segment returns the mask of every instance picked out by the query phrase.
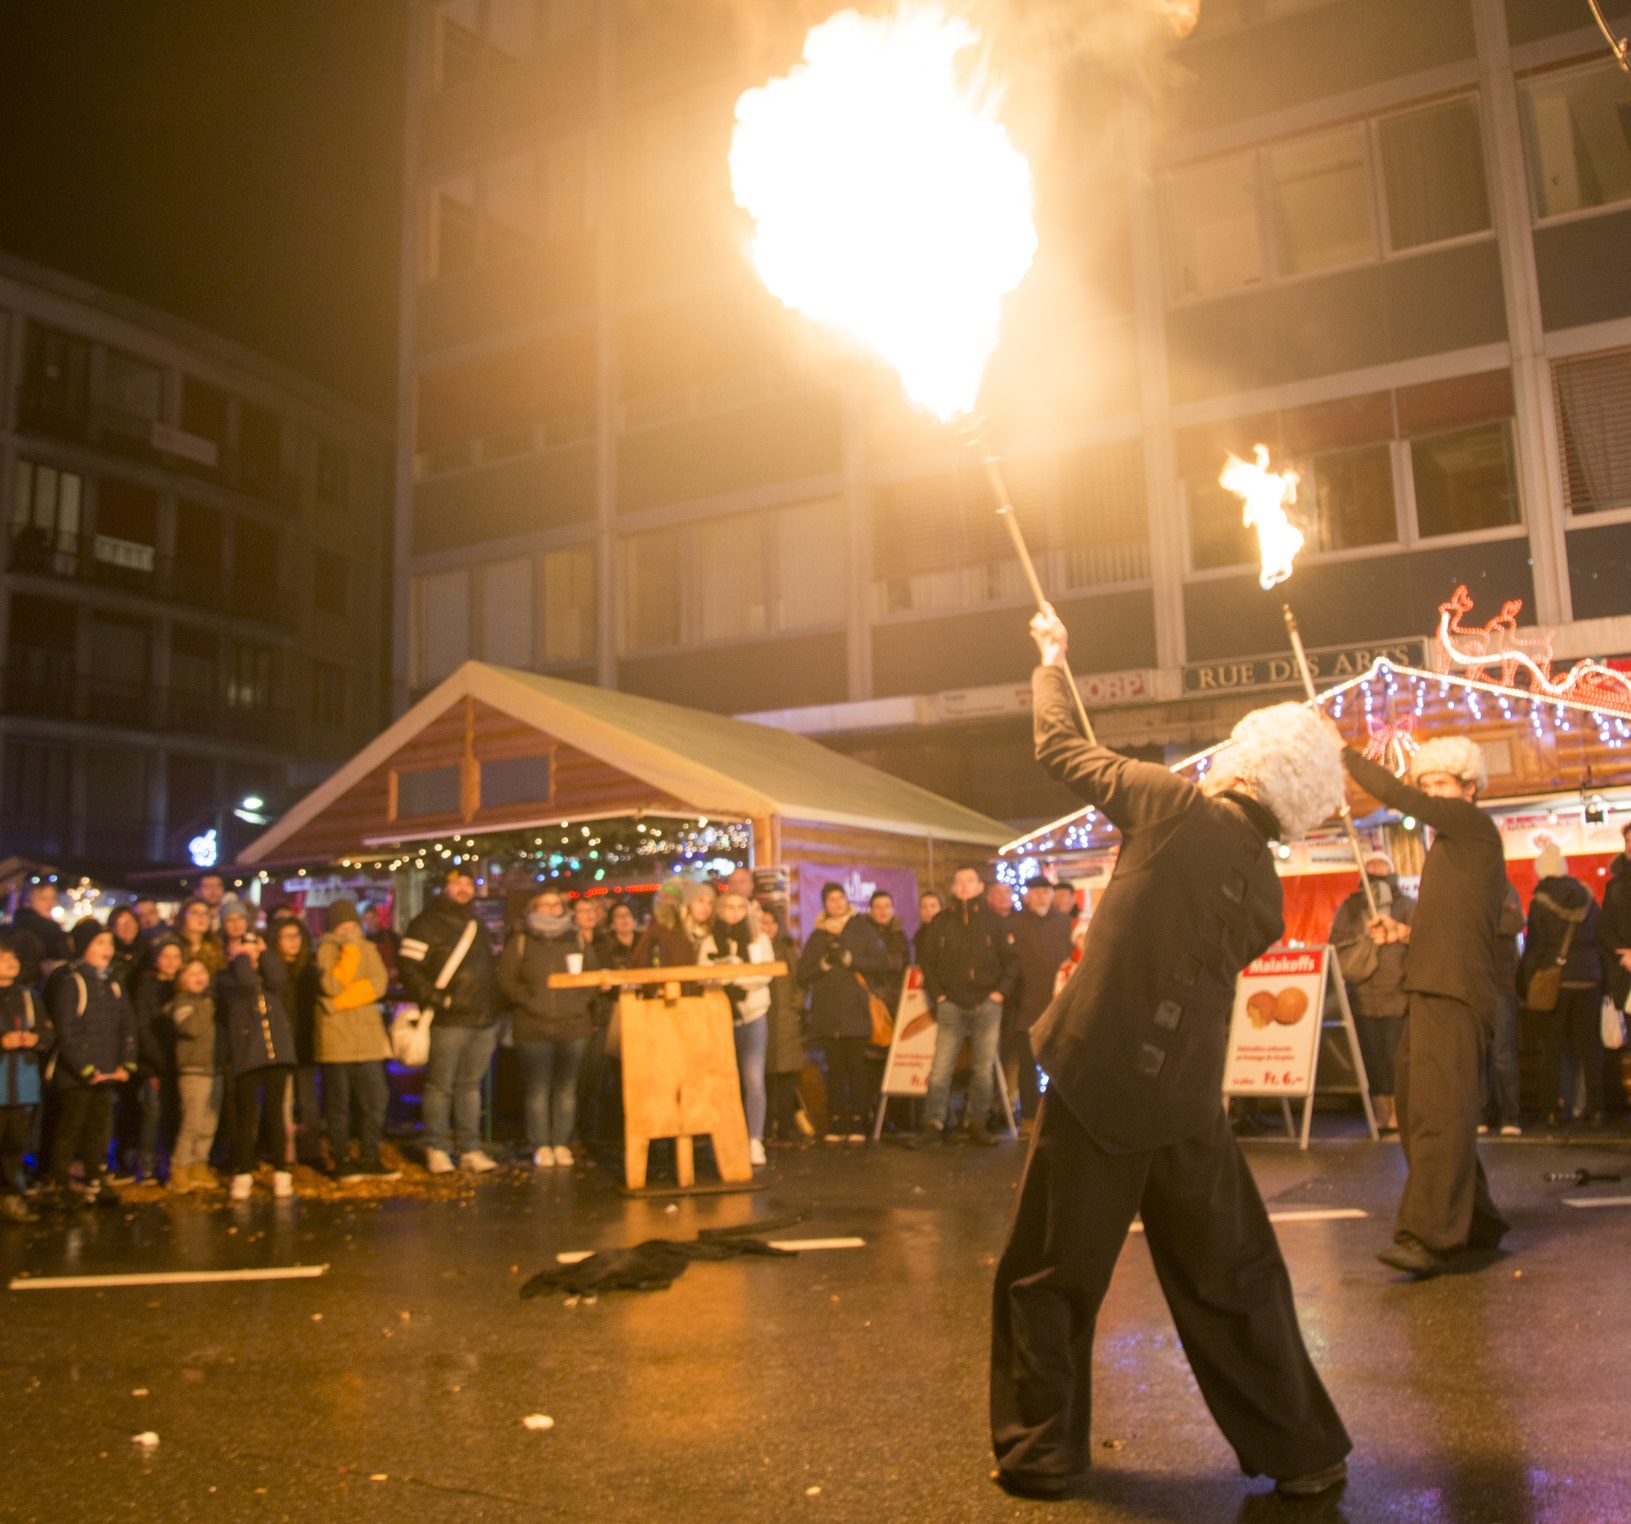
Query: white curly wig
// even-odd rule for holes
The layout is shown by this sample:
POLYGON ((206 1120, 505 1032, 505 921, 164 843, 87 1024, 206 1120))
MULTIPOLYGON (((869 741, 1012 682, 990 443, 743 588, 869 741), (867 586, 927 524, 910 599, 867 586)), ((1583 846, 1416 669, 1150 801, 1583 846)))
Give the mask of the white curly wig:
POLYGON ((1465 783, 1474 783, 1481 794, 1488 786, 1487 770, 1481 746, 1466 736, 1440 736, 1422 743, 1410 761, 1410 776, 1413 782, 1433 773, 1447 774, 1465 783))
POLYGON ((1346 779, 1339 742, 1327 731, 1318 714, 1301 704, 1288 702, 1249 712, 1235 727, 1215 766, 1239 780, 1239 784, 1275 816, 1285 842, 1300 838, 1339 810, 1344 797, 1346 779))

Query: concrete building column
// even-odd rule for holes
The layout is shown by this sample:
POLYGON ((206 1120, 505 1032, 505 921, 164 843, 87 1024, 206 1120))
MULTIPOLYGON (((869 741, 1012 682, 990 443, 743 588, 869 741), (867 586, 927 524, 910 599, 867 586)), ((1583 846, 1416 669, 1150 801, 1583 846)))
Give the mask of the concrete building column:
POLYGON ((1492 214, 1501 264, 1512 371, 1519 487, 1529 536, 1537 620, 1544 625, 1568 624, 1573 618, 1564 527, 1564 496, 1558 435, 1544 335, 1532 232, 1532 219, 1521 122, 1503 0, 1473 0, 1472 8, 1478 59, 1481 121, 1492 214))
POLYGON ((618 407, 616 281, 616 228, 613 204, 617 13, 616 0, 600 0, 597 21, 597 103, 591 184, 595 187, 596 285, 596 492, 595 496, 596 680, 601 687, 616 688, 618 680, 617 647, 618 618, 614 531, 617 497, 618 407))
POLYGON ((841 440, 844 513, 849 535, 848 578, 846 609, 847 694, 850 702, 873 698, 871 594, 872 576, 872 530, 865 455, 865 401, 858 385, 846 385, 841 395, 841 440))
POLYGON ((1168 671, 1182 667, 1187 654, 1183 596, 1185 557, 1183 516, 1172 423, 1158 189, 1154 178, 1152 133, 1147 106, 1134 102, 1126 111, 1129 224, 1132 260, 1143 455, 1157 666, 1168 671))

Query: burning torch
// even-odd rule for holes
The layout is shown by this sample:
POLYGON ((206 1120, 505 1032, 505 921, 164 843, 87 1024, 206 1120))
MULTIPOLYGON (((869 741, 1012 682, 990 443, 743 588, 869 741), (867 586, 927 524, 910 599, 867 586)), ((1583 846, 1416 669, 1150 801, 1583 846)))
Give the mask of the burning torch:
MULTIPOLYGON (((1295 471, 1270 472, 1267 447, 1258 444, 1251 463, 1230 454, 1218 481, 1242 499, 1244 525, 1257 531, 1260 553, 1260 585, 1265 592, 1288 580, 1294 571, 1295 559, 1304 544, 1304 535, 1291 521, 1285 509, 1295 502, 1299 477, 1295 471)), ((1316 689, 1296 618, 1288 601, 1282 601, 1282 614, 1308 701, 1317 704, 1316 689)), ((1339 812, 1354 856, 1370 917, 1374 920, 1380 913, 1365 870, 1365 856, 1345 798, 1339 812)))
MULTIPOLYGON (((809 31, 799 66, 739 98, 729 159, 734 198, 755 220, 749 255, 766 287, 787 306, 857 342, 895 368, 911 405, 945 424, 958 423, 966 446, 977 453, 1039 611, 1047 602, 994 453, 970 417, 989 358, 999 338, 1001 300, 1026 275, 1037 247, 1030 167, 996 116, 1002 94, 979 63, 966 67, 962 56, 981 42, 972 22, 934 0, 905 0, 888 16, 842 11, 809 31)), ((1073 676, 1066 670, 1077 716, 1089 740, 1094 734, 1073 676)))

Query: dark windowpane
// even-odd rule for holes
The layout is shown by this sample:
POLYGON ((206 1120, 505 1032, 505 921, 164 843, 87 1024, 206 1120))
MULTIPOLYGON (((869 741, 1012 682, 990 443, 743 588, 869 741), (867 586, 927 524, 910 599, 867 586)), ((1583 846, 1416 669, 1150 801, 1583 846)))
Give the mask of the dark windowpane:
POLYGON ((216 764, 212 758, 173 753, 168 754, 166 765, 166 784, 168 856, 184 859, 187 840, 214 824, 217 799, 216 764))
POLYGON ((1569 511, 1577 516, 1631 506, 1631 350, 1622 350, 1556 363, 1553 371, 1569 511))
POLYGON ((264 618, 275 617, 278 593, 278 538, 275 531, 246 518, 238 518, 234 528, 233 578, 232 608, 237 612, 264 618))
POLYGON ((315 552, 313 593, 314 605, 321 611, 337 614, 346 613, 349 567, 345 560, 331 553, 325 546, 319 545, 315 552))
POLYGON ((1393 542, 1398 537, 1390 451, 1386 444, 1363 449, 1322 455, 1314 461, 1312 485, 1305 479, 1300 486, 1298 507, 1304 510, 1302 524, 1310 549, 1335 550, 1393 542))
POLYGON ((184 378, 183 387, 182 425, 184 432, 214 441, 219 446, 225 445, 227 434, 228 399, 224 392, 210 384, 189 376, 184 378))
POLYGON ((240 455, 245 486, 258 492, 272 492, 279 486, 282 474, 282 420, 276 415, 247 403, 240 403, 240 455))
POLYGON ((144 860, 148 857, 146 821, 148 816, 147 757, 140 751, 97 748, 86 753, 86 852, 101 858, 133 858, 144 860))
POLYGON ((551 796, 551 758, 547 755, 481 762, 481 804, 484 809, 527 803, 547 803, 551 796))
POLYGON ((397 817, 406 818, 459 813, 461 797, 461 770, 457 765, 443 768, 399 773, 397 781, 397 817))
POLYGON ((48 432, 76 434, 82 432, 89 417, 89 387, 90 345, 87 340, 30 322, 27 329, 21 397, 22 425, 48 432))
POLYGON ((1509 426, 1504 422, 1411 442, 1419 534, 1429 537, 1492 529, 1520 522, 1509 426))
POLYGON ((331 505, 341 504, 345 497, 347 470, 346 456, 339 447, 324 441, 319 443, 316 480, 316 495, 319 501, 331 505))
POLYGON ((1189 514, 1189 526, 1192 568, 1196 571, 1253 564, 1259 559, 1255 534, 1244 525, 1241 499, 1221 486, 1214 476, 1190 477, 1186 483, 1189 514))
POLYGON ((5 852, 53 856, 70 851, 70 793, 72 758, 69 747, 9 739, 5 744, 3 808, 0 812, 0 830, 5 838, 0 846, 5 852))
POLYGON ((1379 126, 1392 248, 1403 250, 1488 229, 1491 225, 1476 101, 1459 100, 1384 119, 1379 126))
POLYGON ((346 714, 346 673, 344 668, 332 663, 319 660, 313 662, 312 719, 314 724, 328 728, 339 728, 344 725, 346 714))

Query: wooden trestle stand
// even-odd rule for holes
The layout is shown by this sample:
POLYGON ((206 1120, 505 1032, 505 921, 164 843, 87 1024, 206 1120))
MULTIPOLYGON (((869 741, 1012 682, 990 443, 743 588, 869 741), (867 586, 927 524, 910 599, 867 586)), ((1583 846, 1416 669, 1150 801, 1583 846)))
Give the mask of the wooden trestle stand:
POLYGON ((695 1186, 693 1138, 709 1134, 722 1182, 752 1187, 753 1173, 735 1049, 730 1002, 720 986, 747 975, 775 978, 789 973, 786 963, 776 963, 599 970, 551 975, 550 988, 619 988, 622 1081, 625 1122, 625 1177, 629 1192, 646 1188, 649 1143, 656 1138, 675 1138, 677 1184, 683 1192, 695 1186), (661 986, 661 998, 643 998, 639 986, 661 986), (697 996, 682 995, 682 985, 709 985, 697 996))

